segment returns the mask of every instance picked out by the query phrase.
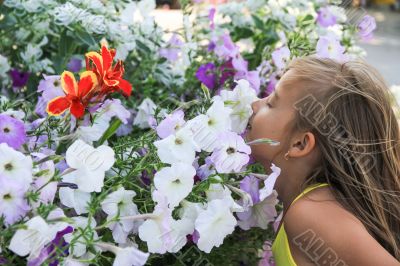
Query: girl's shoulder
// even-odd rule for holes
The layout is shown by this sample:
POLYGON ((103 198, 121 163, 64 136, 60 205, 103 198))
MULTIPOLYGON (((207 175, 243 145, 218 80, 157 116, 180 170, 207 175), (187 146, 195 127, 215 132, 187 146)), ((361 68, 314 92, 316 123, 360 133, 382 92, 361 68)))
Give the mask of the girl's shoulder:
POLYGON ((299 199, 290 207, 285 216, 284 221, 284 225, 288 238, 290 247, 292 254, 296 261, 304 262, 301 265, 308 263, 314 263, 326 265, 379 265, 377 258, 385 260, 394 263, 386 265, 399 265, 396 261, 391 259, 389 253, 385 250, 379 244, 368 232, 360 220, 354 214, 347 210, 337 201, 328 187, 323 187, 314 190, 308 193, 299 199), (321 262, 332 262, 327 264, 321 262))

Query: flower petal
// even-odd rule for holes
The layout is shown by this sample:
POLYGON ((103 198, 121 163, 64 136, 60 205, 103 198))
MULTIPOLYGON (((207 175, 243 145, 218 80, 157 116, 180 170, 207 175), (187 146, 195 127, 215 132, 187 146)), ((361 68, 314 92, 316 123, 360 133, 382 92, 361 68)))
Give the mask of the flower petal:
POLYGON ((98 84, 98 82, 97 77, 95 73, 91 71, 85 71, 81 73, 78 88, 78 95, 79 97, 83 97, 85 96, 95 88, 98 84))
POLYGON ((92 62, 95 67, 95 72, 99 73, 103 73, 103 61, 102 56, 98 53, 93 51, 91 52, 86 53, 85 58, 86 56, 86 68, 88 69, 92 69, 94 68, 90 68, 90 61, 92 62))
POLYGON ((76 80, 73 73, 68 71, 64 71, 61 76, 61 84, 64 91, 68 96, 68 94, 70 95, 77 96, 78 88, 76 80))
POLYGON ((85 109, 85 108, 81 102, 77 100, 76 100, 71 103, 70 110, 71 114, 75 116, 76 118, 80 118, 84 115, 85 109))
MULTIPOLYGON (((103 59, 103 63, 104 71, 105 71, 109 70, 112 64, 113 58, 113 53, 111 53, 110 49, 109 51, 106 45, 102 45, 102 47, 101 54, 103 59)), ((114 54, 115 56, 115 53, 114 54)))
POLYGON ((119 79, 119 83, 118 87, 124 96, 128 96, 127 97, 131 95, 132 89, 132 85, 127 81, 123 79, 119 79))
POLYGON ((67 109, 71 106, 71 103, 66 97, 60 96, 58 97, 57 97, 48 102, 47 108, 46 110, 49 115, 57 116, 60 115, 67 109))

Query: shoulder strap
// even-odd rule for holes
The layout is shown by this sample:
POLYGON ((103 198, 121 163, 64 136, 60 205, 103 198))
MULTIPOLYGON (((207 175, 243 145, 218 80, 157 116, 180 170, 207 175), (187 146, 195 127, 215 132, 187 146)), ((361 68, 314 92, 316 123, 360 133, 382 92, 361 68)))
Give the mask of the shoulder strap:
POLYGON ((304 195, 313 190, 320 187, 329 186, 329 184, 327 183, 316 183, 318 184, 314 184, 308 187, 295 198, 290 205, 291 205, 299 199, 304 195))

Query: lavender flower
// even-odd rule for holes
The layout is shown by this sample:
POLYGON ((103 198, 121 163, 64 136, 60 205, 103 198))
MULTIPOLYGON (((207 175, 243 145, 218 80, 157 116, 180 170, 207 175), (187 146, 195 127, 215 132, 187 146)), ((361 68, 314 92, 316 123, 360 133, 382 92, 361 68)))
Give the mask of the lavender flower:
POLYGON ((318 12, 317 21, 320 26, 324 27, 328 27, 336 24, 337 20, 336 16, 332 13, 329 7, 322 7, 318 12))
POLYGON ((24 216, 30 208, 25 198, 25 190, 19 183, 7 178, 0 178, 0 216, 4 216, 6 225, 10 225, 14 223, 24 216))
POLYGON ((260 201, 259 189, 259 186, 260 180, 257 178, 253 176, 246 176, 240 183, 240 189, 241 189, 246 192, 249 193, 252 199, 254 205, 260 201))
POLYGON ((0 143, 6 143, 11 147, 15 149, 20 149, 21 145, 25 143, 26 139, 26 135, 24 123, 21 121, 8 115, 0 114, 0 143))
POLYGON ((160 138, 165 138, 173 134, 182 127, 185 123, 184 117, 184 113, 182 110, 178 110, 167 116, 164 120, 160 122, 156 129, 157 133, 160 138))
POLYGON ((77 58, 71 58, 67 65, 67 69, 72 72, 79 72, 82 68, 82 60, 77 58))
POLYGON ((166 47, 165 48, 161 48, 159 52, 160 56, 161 56, 167 59, 168 61, 173 62, 177 60, 180 52, 181 52, 181 48, 183 44, 183 42, 178 38, 177 34, 174 34, 168 42, 166 47))
POLYGON ((249 146, 245 144, 244 140, 237 134, 233 132, 228 131, 220 134, 218 138, 221 144, 220 147, 215 149, 211 156, 211 160, 215 166, 218 173, 226 173, 239 172, 249 161, 249 154, 252 152, 249 146))
POLYGON ((369 15, 365 15, 367 16, 364 16, 360 23, 358 25, 358 33, 361 38, 365 40, 368 40, 372 38, 373 34, 372 35, 373 32, 376 28, 376 23, 375 18, 369 15))
POLYGON ((210 21, 210 27, 213 31, 215 28, 214 18, 215 16, 216 10, 214 7, 210 9, 209 12, 208 17, 210 21))
POLYGON ((46 110, 47 104, 48 102, 56 97, 60 96, 64 96, 65 94, 62 89, 61 84, 60 76, 56 75, 49 76, 45 75, 44 74, 44 79, 39 82, 38 91, 42 93, 42 96, 40 96, 36 105, 35 110, 36 113, 43 117, 47 115, 46 110))
POLYGON ((214 89, 216 85, 216 79, 217 77, 215 71, 216 73, 216 68, 214 64, 212 63, 206 63, 208 64, 201 65, 197 71, 196 74, 196 78, 200 81, 209 89, 214 89))
POLYGON ((324 58, 328 58, 333 59, 340 61, 344 61, 346 58, 345 54, 344 56, 345 48, 339 43, 341 42, 332 36, 323 36, 318 40, 316 50, 317 56, 324 58))
POLYGON ((20 88, 26 85, 28 81, 29 76, 29 72, 26 72, 20 71, 17 69, 13 69, 9 72, 12 80, 12 83, 13 87, 18 88, 20 88))
POLYGON ((291 55, 289 48, 285 46, 277 49, 273 52, 272 53, 272 58, 273 62, 278 69, 279 70, 281 70, 285 68, 286 64, 289 60, 291 55))
POLYGON ((229 35, 230 34, 223 34, 223 35, 219 37, 215 47, 214 51, 217 56, 221 58, 232 58, 236 56, 239 52, 239 51, 238 47, 234 44, 229 35))
POLYGON ((49 76, 47 75, 43 75, 44 79, 39 82, 38 91, 38 92, 42 92, 42 97, 47 101, 51 100, 56 97, 65 95, 65 94, 62 89, 61 84, 61 77, 58 75, 53 75, 49 76))
POLYGON ((259 72, 256 70, 254 71, 245 71, 237 72, 234 77, 236 81, 237 80, 244 79, 248 81, 253 89, 255 90, 256 94, 259 94, 260 86, 261 81, 260 80, 259 72))

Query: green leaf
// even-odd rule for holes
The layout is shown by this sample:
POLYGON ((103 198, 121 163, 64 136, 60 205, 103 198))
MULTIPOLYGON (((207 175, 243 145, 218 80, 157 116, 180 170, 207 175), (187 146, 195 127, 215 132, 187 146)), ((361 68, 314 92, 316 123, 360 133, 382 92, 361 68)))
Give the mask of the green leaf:
POLYGON ((142 42, 138 40, 136 40, 136 43, 139 49, 148 54, 149 53, 152 51, 142 42))
POLYGON ((210 93, 209 89, 202 83, 201 84, 201 88, 205 96, 206 100, 209 100, 207 101, 211 100, 210 93))
POLYGON ((256 27, 257 28, 261 30, 263 30, 265 28, 265 24, 264 23, 258 16, 254 15, 252 15, 252 17, 256 27))
POLYGON ((74 40, 72 37, 68 36, 66 31, 62 31, 59 43, 59 55, 63 57, 70 57, 70 55, 72 55, 75 49, 75 45, 74 40))
POLYGON ((96 46, 97 44, 96 40, 85 30, 83 29, 79 29, 79 28, 75 30, 75 34, 78 39, 85 44, 86 44, 90 47, 92 46, 96 46))
POLYGON ((232 37, 233 41, 237 41, 241 39, 246 39, 251 37, 254 36, 254 32, 249 28, 245 28, 235 27, 234 31, 232 33, 232 37))
POLYGON ((103 135, 97 143, 97 146, 99 146, 101 145, 113 135, 114 135, 117 130, 121 124, 122 123, 119 119, 115 119, 104 133, 103 135))

